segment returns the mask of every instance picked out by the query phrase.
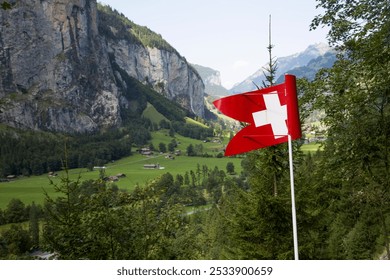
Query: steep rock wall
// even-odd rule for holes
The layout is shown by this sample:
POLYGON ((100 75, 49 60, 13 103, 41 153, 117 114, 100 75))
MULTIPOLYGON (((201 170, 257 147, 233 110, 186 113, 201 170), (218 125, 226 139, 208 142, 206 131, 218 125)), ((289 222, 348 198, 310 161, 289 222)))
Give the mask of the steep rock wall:
POLYGON ((92 131, 104 126, 116 126, 120 124, 118 94, 106 51, 100 41, 98 32, 95 1, 81 0, 29 1, 17 1, 11 10, 1 12, 0 21, 0 58, 1 64, 0 111, 0 121, 15 127, 52 130, 57 131, 77 132, 92 131))
POLYGON ((122 125, 121 110, 128 108, 128 102, 116 83, 115 74, 112 66, 113 60, 131 76, 154 87, 157 91, 178 102, 199 116, 203 115, 203 95, 204 87, 200 78, 177 53, 146 47, 137 43, 122 40, 118 43, 99 34, 97 5, 95 0, 21 0, 8 2, 14 3, 12 10, 0 11, 0 122, 16 127, 71 132, 95 131, 102 128, 115 127, 122 125))
POLYGON ((185 108, 191 111, 198 116, 203 116, 204 112, 204 85, 202 80, 196 71, 180 56, 177 53, 136 44, 132 44, 125 40, 121 40, 117 42, 110 40, 108 44, 109 51, 114 54, 115 61, 122 69, 126 71, 128 75, 135 78, 143 83, 151 86, 155 90, 171 100, 175 101, 185 108))

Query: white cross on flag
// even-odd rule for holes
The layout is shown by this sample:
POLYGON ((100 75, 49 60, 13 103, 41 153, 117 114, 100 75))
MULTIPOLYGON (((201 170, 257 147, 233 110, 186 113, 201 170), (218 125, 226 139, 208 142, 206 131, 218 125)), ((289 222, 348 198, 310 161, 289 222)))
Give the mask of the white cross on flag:
POLYGON ((286 123, 287 117, 287 105, 281 105, 277 92, 275 93, 270 93, 263 96, 266 109, 264 110, 252 113, 254 121, 256 127, 258 127, 269 124, 271 125, 274 135, 275 139, 280 138, 288 134, 288 131, 286 123))
POLYGON ((285 75, 285 83, 254 91, 225 97, 214 101, 214 105, 224 114, 239 121, 249 123, 249 125, 238 132, 229 143, 225 151, 226 156, 238 154, 288 141, 288 134, 293 140, 301 137, 301 133, 298 108, 298 104, 296 92, 296 83, 295 76, 291 75, 285 75))

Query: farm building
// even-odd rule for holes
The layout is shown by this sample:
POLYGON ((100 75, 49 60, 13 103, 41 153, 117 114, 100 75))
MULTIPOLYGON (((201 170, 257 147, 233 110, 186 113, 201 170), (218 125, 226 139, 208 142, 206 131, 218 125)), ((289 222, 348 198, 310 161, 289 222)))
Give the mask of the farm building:
POLYGON ((103 170, 107 168, 104 166, 94 166, 93 169, 96 170, 103 170))
POLYGON ((150 156, 148 155, 153 155, 153 152, 148 148, 142 148, 140 151, 141 154, 143 155, 150 156))
POLYGON ((164 169, 164 167, 161 167, 160 164, 156 163, 158 164, 144 164, 144 169, 164 169))

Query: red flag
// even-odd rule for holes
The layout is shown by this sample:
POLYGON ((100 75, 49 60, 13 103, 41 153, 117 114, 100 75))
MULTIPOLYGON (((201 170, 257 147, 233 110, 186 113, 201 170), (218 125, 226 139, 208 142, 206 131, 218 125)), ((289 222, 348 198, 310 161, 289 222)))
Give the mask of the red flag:
POLYGON ((285 83, 254 91, 225 97, 217 100, 212 103, 224 114, 239 121, 249 123, 249 125, 238 132, 229 143, 225 152, 225 156, 233 155, 247 152, 253 150, 287 142, 289 134, 293 140, 301 137, 301 133, 298 108, 298 103, 296 91, 296 80, 294 75, 285 75, 285 83))

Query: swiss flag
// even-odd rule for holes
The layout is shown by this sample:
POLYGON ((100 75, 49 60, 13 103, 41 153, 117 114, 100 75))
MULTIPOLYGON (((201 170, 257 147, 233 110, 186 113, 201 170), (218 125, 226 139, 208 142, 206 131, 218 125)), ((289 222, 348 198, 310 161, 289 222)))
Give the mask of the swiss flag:
POLYGON ((229 143, 225 151, 225 156, 233 155, 247 152, 253 150, 286 142, 288 141, 288 135, 290 135, 292 140, 301 138, 301 131, 299 118, 298 103, 296 89, 296 81, 295 76, 286 74, 285 77, 285 83, 254 91, 225 97, 217 100, 212 103, 224 114, 239 121, 249 123, 249 125, 238 132, 229 143))

